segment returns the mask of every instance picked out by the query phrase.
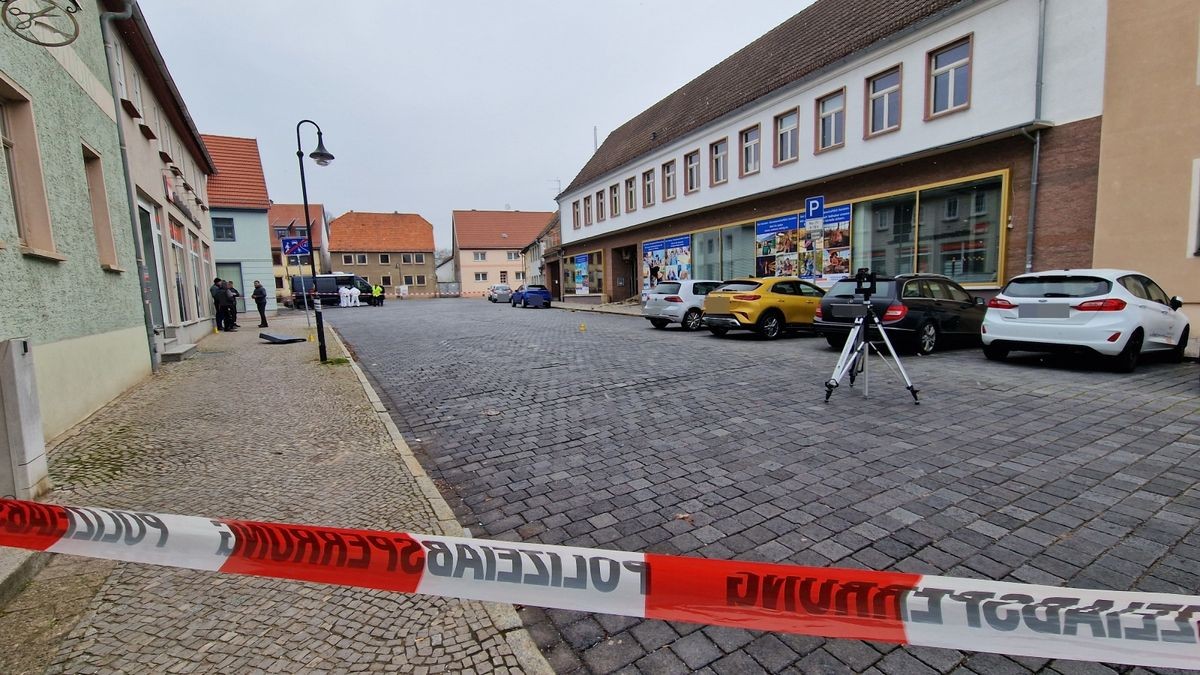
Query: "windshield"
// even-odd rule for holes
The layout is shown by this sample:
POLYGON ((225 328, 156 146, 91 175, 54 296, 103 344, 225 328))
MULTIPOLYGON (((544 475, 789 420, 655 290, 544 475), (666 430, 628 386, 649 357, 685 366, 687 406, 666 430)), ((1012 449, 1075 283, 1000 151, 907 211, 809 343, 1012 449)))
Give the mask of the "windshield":
POLYGON ((534 284, 536 285, 529 285, 526 290, 546 290, 546 287, 542 285, 538 285, 534 284))
MULTIPOLYGON (((842 298, 851 298, 855 296, 856 284, 855 280, 843 280, 834 284, 827 293, 827 296, 842 298)), ((876 292, 872 295, 884 297, 891 297, 894 292, 894 281, 876 281, 876 292)))
POLYGON ((1104 295, 1111 291, 1111 282, 1101 278, 1089 276, 1074 276, 1057 275, 1049 276, 1024 277, 1012 280, 1007 284, 1002 293, 1011 297, 1044 298, 1074 298, 1104 295))
POLYGON ((662 294, 666 295, 678 293, 680 288, 680 284, 675 282, 661 282, 654 288, 649 291, 653 294, 662 294))
POLYGON ((741 292, 754 290, 760 287, 760 283, 749 280, 736 280, 723 283, 712 292, 741 292))

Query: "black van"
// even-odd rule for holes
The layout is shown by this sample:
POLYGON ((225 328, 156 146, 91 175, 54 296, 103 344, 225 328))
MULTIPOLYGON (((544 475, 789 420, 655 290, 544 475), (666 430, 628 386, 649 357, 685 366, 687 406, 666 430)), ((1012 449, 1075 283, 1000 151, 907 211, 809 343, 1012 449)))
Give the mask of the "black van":
MULTIPOLYGON (((355 275, 343 273, 317 274, 315 289, 312 275, 291 277, 292 286, 293 306, 302 309, 305 305, 305 293, 311 299, 314 293, 319 297, 323 308, 340 306, 339 287, 354 286, 360 290, 360 302, 364 304, 373 304, 372 287, 364 278, 355 275)), ((312 306, 311 300, 307 305, 312 306)))

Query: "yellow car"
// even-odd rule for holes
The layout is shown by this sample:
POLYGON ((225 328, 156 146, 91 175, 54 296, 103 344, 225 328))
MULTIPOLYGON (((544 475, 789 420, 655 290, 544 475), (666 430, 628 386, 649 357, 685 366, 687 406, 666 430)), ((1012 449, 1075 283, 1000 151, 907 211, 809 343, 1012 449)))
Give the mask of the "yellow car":
POLYGON ((740 278, 726 282, 705 296, 703 311, 703 323, 714 336, 722 337, 730 330, 753 330, 766 339, 775 339, 787 328, 812 326, 815 313, 825 292, 813 283, 794 277, 740 278))

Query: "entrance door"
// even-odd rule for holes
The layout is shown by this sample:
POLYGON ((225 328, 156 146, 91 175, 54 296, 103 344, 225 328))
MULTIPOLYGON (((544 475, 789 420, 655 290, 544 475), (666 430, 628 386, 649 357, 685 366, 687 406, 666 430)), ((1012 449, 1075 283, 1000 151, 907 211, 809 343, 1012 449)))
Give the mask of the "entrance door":
POLYGON ((142 242, 143 255, 149 280, 144 282, 149 286, 154 327, 161 328, 165 326, 164 317, 166 313, 165 299, 163 294, 160 234, 155 222, 154 212, 152 207, 139 201, 138 208, 142 242))
POLYGON ((241 267, 241 263, 228 263, 216 262, 216 276, 224 280, 228 280, 232 281, 234 286, 242 296, 237 299, 237 312, 246 312, 245 296, 248 291, 243 287, 241 267))
POLYGON ((636 245, 613 249, 610 258, 612 265, 613 274, 611 294, 611 300, 617 302, 640 295, 640 287, 637 283, 636 268, 636 257, 637 249, 636 245))

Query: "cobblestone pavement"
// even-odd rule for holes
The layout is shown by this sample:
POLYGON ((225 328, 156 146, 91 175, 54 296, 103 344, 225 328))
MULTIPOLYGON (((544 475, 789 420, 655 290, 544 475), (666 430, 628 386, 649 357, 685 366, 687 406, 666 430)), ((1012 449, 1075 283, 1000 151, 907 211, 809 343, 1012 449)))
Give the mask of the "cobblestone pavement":
MULTIPOLYGON (((517 309, 473 299, 394 302, 378 310, 330 316, 388 400, 397 424, 433 475, 457 494, 460 516, 478 536, 613 549, 938 574, 1057 585, 1196 593, 1200 538, 1200 367, 1147 362, 1131 377, 1098 371, 1085 361, 1023 357, 992 364, 973 348, 905 360, 924 398, 918 407, 886 369, 873 365, 870 400, 843 386, 826 406, 822 390, 837 357, 820 339, 793 337, 769 343, 748 335, 718 339, 707 334, 653 329, 638 318, 556 310, 517 309)), ((815 638, 527 608, 522 617, 558 672, 674 672, 1101 673, 1142 669, 815 638)))
MULTIPOLYGON (((49 454, 55 502, 183 514, 438 533, 436 512, 407 468, 349 364, 319 365, 315 344, 267 345, 257 340, 257 330, 250 328, 205 339, 196 358, 165 367, 163 374, 139 386, 57 442, 49 454)), ((347 672, 520 671, 513 651, 484 604, 341 587, 130 564, 88 563, 60 556, 0 613, 1 672, 48 670, 53 673, 120 672, 347 672)), ((302 314, 272 320, 272 331, 305 334, 302 314)), ((331 344, 331 356, 341 355, 336 344, 331 344)))

